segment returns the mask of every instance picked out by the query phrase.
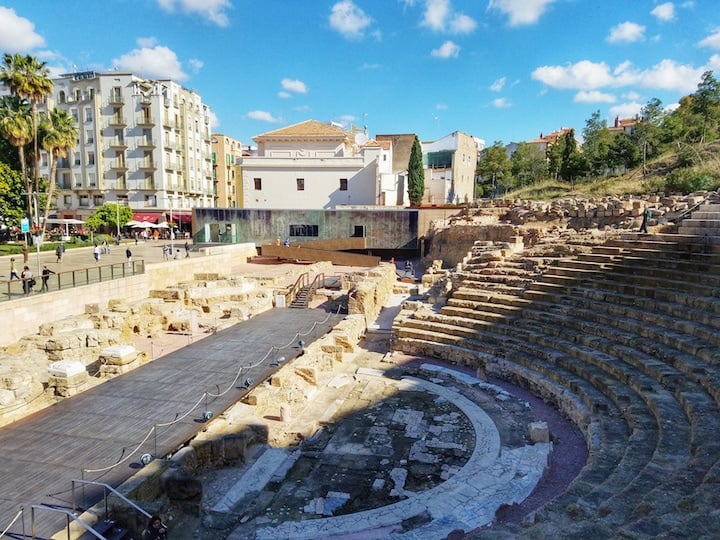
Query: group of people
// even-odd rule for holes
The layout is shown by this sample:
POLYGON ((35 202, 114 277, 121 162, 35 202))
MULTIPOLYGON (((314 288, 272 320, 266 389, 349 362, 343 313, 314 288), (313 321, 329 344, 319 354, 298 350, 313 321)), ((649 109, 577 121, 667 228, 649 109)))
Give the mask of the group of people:
MULTIPOLYGON (((28 295, 34 292, 33 289, 36 285, 36 281, 33 274, 28 265, 24 266, 20 274, 18 274, 15 264, 15 258, 10 258, 10 281, 16 279, 22 281, 23 293, 28 295)), ((48 283, 51 274, 55 274, 55 272, 47 267, 47 265, 43 265, 41 273, 41 279, 42 283, 41 288, 41 292, 45 292, 49 290, 48 283)))
MULTIPOLYGON (((169 245, 164 244, 162 248, 163 260, 179 259, 181 251, 178 247, 173 254, 173 247, 169 245)), ((184 244, 185 258, 189 257, 191 248, 190 244, 187 240, 184 244)))

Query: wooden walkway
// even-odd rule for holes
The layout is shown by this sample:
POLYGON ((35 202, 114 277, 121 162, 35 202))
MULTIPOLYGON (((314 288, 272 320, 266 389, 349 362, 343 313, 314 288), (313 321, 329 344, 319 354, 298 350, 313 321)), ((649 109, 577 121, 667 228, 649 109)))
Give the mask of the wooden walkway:
MULTIPOLYGON (((248 376, 258 384, 278 368, 269 365, 283 355, 288 361, 300 354, 297 333, 307 345, 325 334, 344 317, 313 309, 277 309, 262 314, 165 356, 122 376, 112 379, 77 396, 67 399, 32 416, 0 429, 0 533, 8 526, 21 507, 25 508, 25 531, 30 534, 30 506, 40 504, 72 509, 71 480, 78 479, 97 481, 117 486, 134 474, 140 466, 139 459, 144 452, 163 457, 189 440, 203 428, 202 413, 208 409, 216 416, 240 399, 248 390, 241 387, 248 376), (229 392, 217 398, 202 399, 205 393, 218 394, 229 388, 229 392), (246 367, 261 364, 242 371, 237 383, 233 384, 240 367, 246 367), (157 425, 176 421, 170 425, 153 429, 157 425), (272 350, 265 362, 259 362, 272 350)), ((39 537, 46 537, 64 527, 65 517, 55 512, 43 511, 35 515, 40 524, 39 537)), ((19 522, 10 529, 16 539, 22 528, 19 522)))

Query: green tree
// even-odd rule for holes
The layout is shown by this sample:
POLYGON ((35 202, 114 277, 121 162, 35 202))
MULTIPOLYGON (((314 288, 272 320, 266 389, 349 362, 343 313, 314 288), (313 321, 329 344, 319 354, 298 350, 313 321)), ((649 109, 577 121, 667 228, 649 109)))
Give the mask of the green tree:
POLYGON ((6 226, 19 226, 21 219, 25 216, 24 199, 23 197, 24 185, 23 179, 20 173, 1 161, 0 163, 0 222, 6 226))
POLYGON ((628 169, 635 167, 640 163, 640 149, 633 137, 624 133, 617 133, 613 138, 608 154, 608 166, 615 170, 621 169, 620 172, 624 172, 628 169))
POLYGON ((704 143, 710 131, 713 141, 717 136, 717 126, 720 119, 720 84, 714 77, 712 71, 707 71, 703 73, 701 81, 697 86, 697 90, 692 96, 691 108, 693 112, 699 115, 702 120, 700 143, 704 143))
POLYGON ((485 190, 486 192, 491 191, 493 196, 497 195, 498 187, 509 174, 510 170, 510 163, 508 158, 507 151, 502 141, 495 141, 493 145, 482 150, 476 171, 477 175, 481 177, 483 183, 490 184, 490 190, 485 190))
POLYGON ((539 150, 537 146, 529 144, 523 142, 518 145, 515 151, 510 158, 510 171, 515 180, 518 187, 530 185, 539 181, 547 177, 548 172, 547 161, 543 152, 539 150))
POLYGON ((418 206, 422 203, 425 188, 424 183, 424 171, 422 159, 422 149, 418 137, 415 136, 409 159, 408 170, 408 194, 411 206, 418 206))
POLYGON ((27 205, 26 207, 27 215, 31 216, 32 205, 31 200, 32 185, 27 172, 26 156, 25 149, 32 138, 31 119, 31 110, 28 104, 16 96, 3 96, 0 100, 0 135, 11 145, 17 149, 23 181, 24 180, 27 205))
POLYGON ((636 124, 632 137, 637 143, 643 166, 643 174, 647 175, 647 160, 657 156, 661 151, 662 139, 662 134, 661 125, 666 115, 662 106, 662 102, 656 98, 652 98, 641 110, 641 121, 636 124))
MULTIPOLYGON (((51 94, 53 86, 46 63, 30 55, 13 54, 5 53, 0 70, 0 79, 10 90, 11 94, 16 96, 30 104, 32 111, 32 128, 33 154, 34 158, 32 192, 39 192, 39 180, 38 121, 38 104, 42 102, 51 94)), ((35 216, 36 223, 39 216, 35 216)))
POLYGON ((583 130, 583 154, 587 162, 589 168, 589 172, 592 176, 599 177, 604 176, 609 165, 609 152, 613 137, 610 131, 608 130, 606 121, 600 117, 600 111, 596 110, 592 115, 590 119, 586 120, 586 124, 583 130))
POLYGON ((55 177, 57 168, 57 162, 60 157, 67 157, 70 149, 75 145, 78 134, 78 129, 74 118, 63 110, 54 108, 49 113, 42 116, 40 128, 42 147, 47 151, 51 158, 50 163, 49 185, 44 210, 43 233, 46 227, 50 208, 57 182, 55 177))
POLYGON ((97 230, 104 226, 110 226, 115 230, 119 224, 121 228, 132 219, 133 213, 130 207, 113 203, 106 203, 95 210, 95 212, 85 219, 86 225, 93 231, 97 230))

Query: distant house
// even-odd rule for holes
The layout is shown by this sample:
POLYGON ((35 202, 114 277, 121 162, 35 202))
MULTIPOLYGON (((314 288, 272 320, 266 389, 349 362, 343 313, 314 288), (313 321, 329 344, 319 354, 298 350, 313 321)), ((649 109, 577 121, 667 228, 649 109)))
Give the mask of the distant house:
POLYGON ((424 204, 457 204, 474 200, 475 186, 475 174, 479 153, 484 147, 484 141, 471 136, 460 131, 456 131, 434 142, 422 142, 423 162, 425 169, 425 191, 424 204))
POLYGON ((242 207, 261 209, 331 209, 343 206, 395 206, 397 199, 397 180, 393 174, 393 145, 370 139, 364 131, 356 130, 349 131, 336 124, 308 120, 303 122, 258 135, 252 139, 257 143, 257 155, 243 156, 241 162, 242 192, 242 207))
POLYGON ((621 119, 616 116, 614 120, 614 125, 608 128, 611 133, 615 134, 620 133, 624 133, 629 136, 633 135, 635 131, 636 126, 641 122, 640 118, 637 116, 633 118, 627 118, 621 119))
POLYGON ((528 141, 527 144, 535 147, 540 151, 546 154, 554 144, 569 132, 572 131, 572 128, 566 127, 562 127, 558 130, 556 130, 546 135, 540 134, 538 138, 528 141))

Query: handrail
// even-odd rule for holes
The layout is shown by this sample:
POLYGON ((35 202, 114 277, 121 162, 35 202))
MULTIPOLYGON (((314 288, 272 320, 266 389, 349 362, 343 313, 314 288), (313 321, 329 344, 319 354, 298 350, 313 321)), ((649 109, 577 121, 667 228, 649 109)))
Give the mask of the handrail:
MULTIPOLYGON (((128 263, 120 262, 111 264, 94 266, 54 273, 49 276, 48 281, 51 287, 48 292, 71 289, 80 286, 123 278, 145 273, 145 260, 139 260, 128 263)), ((15 280, 0 284, 0 301, 18 299, 28 297, 21 288, 22 280, 15 280), (18 285, 13 285, 17 281, 18 285)), ((32 275, 35 282, 34 293, 41 293, 42 281, 42 275, 32 275)))
POLYGON ((302 288, 308 284, 309 280, 309 273, 305 272, 298 277, 295 283, 291 286, 286 294, 286 305, 290 305, 297 295, 302 288))
MULTIPOLYGON (((25 508, 21 507, 16 514, 9 524, 4 530, 0 532, 0 538, 3 538, 10 529, 17 521, 22 515, 24 519, 24 509, 25 508)), ((23 539, 25 536, 25 523, 23 518, 22 525, 23 530, 22 535, 23 539)))
POLYGON ((35 528, 35 510, 46 510, 60 513, 65 515, 67 521, 66 528, 68 531, 68 539, 70 534, 69 528, 71 520, 77 523, 94 536, 102 540, 108 540, 102 535, 94 530, 92 526, 81 519, 76 515, 68 510, 54 507, 37 505, 31 505, 31 538, 34 540, 37 538, 35 528))
POLYGON ((146 511, 138 505, 126 497, 114 488, 106 483, 94 481, 73 479, 71 482, 72 484, 72 496, 73 512, 77 509, 75 493, 75 485, 76 483, 100 486, 104 488, 103 496, 105 507, 105 517, 107 518, 109 514, 107 503, 107 490, 108 490, 117 496, 134 509, 144 515, 145 517, 150 518, 151 514, 146 511))

